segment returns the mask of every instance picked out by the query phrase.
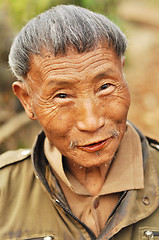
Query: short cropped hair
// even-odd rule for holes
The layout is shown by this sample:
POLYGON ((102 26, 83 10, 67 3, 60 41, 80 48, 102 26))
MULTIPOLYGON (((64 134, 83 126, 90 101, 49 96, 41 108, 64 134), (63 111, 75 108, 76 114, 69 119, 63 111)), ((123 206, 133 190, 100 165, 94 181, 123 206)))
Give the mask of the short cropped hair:
POLYGON ((41 54, 41 50, 45 49, 52 53, 53 53, 55 57, 58 53, 63 55, 67 54, 67 48, 72 47, 80 53, 93 50, 99 43, 106 44, 113 47, 118 57, 124 55, 126 48, 127 40, 124 34, 120 29, 120 28, 113 23, 106 17, 103 15, 95 13, 87 9, 78 6, 70 5, 60 5, 50 9, 34 18, 27 23, 18 34, 15 38, 11 47, 9 58, 9 64, 12 70, 16 77, 20 80, 24 80, 26 77, 29 70, 30 56, 33 54, 41 54))

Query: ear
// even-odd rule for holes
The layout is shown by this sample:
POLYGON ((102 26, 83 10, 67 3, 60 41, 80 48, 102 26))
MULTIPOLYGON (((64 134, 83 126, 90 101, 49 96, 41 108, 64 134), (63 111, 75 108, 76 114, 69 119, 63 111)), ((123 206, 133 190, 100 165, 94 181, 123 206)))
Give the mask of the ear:
POLYGON ((18 98, 23 106, 26 112, 26 113, 30 119, 35 120, 36 118, 36 117, 32 108, 31 99, 30 95, 29 94, 25 83, 19 81, 15 81, 17 82, 14 82, 12 86, 14 93, 18 98))
POLYGON ((125 65, 125 58, 126 60, 125 56, 122 56, 121 60, 122 66, 123 68, 125 65))

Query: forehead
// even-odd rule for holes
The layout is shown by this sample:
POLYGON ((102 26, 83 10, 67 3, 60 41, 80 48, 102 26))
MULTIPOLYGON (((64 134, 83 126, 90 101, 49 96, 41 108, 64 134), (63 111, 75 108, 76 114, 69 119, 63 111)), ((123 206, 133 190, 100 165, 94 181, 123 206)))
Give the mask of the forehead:
POLYGON ((47 51, 43 51, 41 55, 32 55, 30 62, 30 69, 28 73, 28 78, 37 79, 37 77, 44 80, 55 77, 63 77, 63 75, 68 76, 66 77, 72 76, 83 77, 89 75, 94 75, 98 72, 99 75, 103 70, 110 71, 115 71, 121 67, 121 58, 117 56, 112 48, 104 47, 99 46, 93 50, 88 52, 80 53, 73 49, 72 48, 68 49, 67 54, 63 56, 59 54, 60 55, 55 56, 51 53, 47 51))

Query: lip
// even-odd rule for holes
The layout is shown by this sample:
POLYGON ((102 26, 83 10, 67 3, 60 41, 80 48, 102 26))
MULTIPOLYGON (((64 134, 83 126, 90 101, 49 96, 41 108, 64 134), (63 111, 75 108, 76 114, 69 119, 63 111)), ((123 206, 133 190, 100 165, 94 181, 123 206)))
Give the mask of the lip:
POLYGON ((109 142, 111 138, 107 138, 107 139, 100 141, 99 142, 90 144, 91 145, 78 146, 78 148, 84 151, 88 152, 92 153, 90 152, 95 152, 100 150, 104 148, 109 142))

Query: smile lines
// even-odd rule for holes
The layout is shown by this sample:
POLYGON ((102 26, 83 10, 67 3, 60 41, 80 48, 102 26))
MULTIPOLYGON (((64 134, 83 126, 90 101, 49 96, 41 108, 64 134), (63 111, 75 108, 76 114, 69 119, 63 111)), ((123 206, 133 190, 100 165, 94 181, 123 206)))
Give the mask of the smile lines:
POLYGON ((114 129, 110 131, 109 134, 110 137, 107 138, 103 140, 96 141, 92 143, 87 144, 80 146, 76 140, 72 140, 70 143, 69 147, 72 149, 76 148, 76 146, 79 150, 80 149, 84 151, 91 152, 95 152, 105 147, 112 139, 113 138, 118 138, 119 134, 120 135, 118 130, 114 129))

